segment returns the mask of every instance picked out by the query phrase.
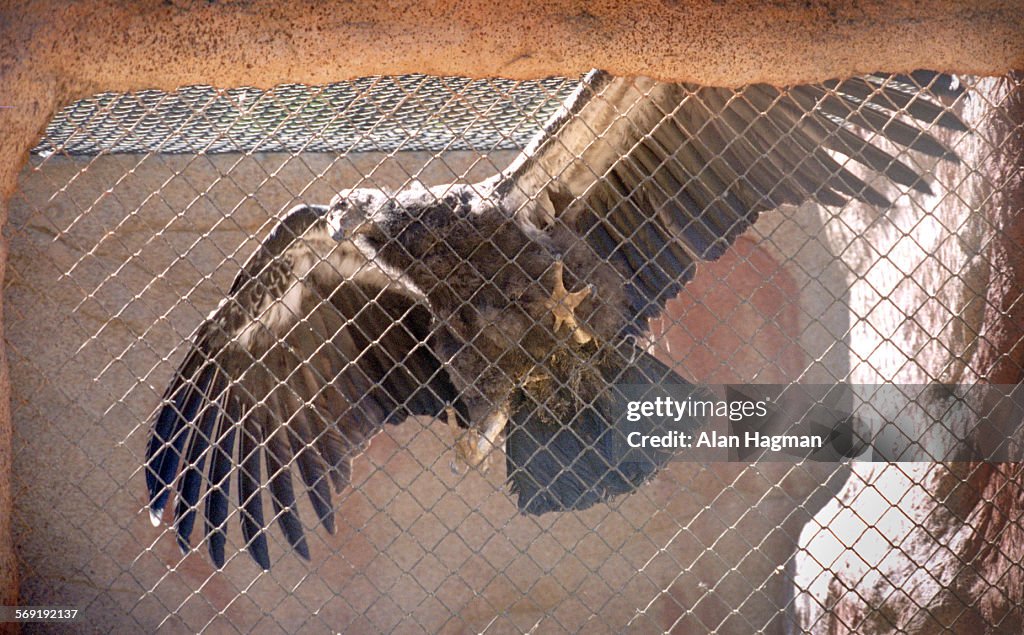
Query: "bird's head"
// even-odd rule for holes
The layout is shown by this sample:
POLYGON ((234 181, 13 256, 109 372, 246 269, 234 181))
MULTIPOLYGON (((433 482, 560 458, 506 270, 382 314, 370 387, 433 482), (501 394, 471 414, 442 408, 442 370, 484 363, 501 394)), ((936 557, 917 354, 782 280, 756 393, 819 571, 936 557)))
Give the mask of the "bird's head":
POLYGON ((442 191, 431 191, 417 183, 393 194, 376 189, 355 189, 343 191, 332 199, 327 215, 327 223, 335 240, 352 240, 372 244, 379 248, 388 242, 421 243, 432 233, 435 238, 442 235, 453 220, 460 205, 468 205, 461 193, 448 186, 442 191))
POLYGON ((367 259, 402 270, 416 257, 410 254, 409 245, 422 243, 421 232, 416 230, 423 210, 416 187, 392 194, 376 189, 355 189, 339 193, 330 203, 326 219, 332 238, 340 242, 351 242, 367 259))
MULTIPOLYGON (((339 241, 349 241, 369 260, 374 260, 403 271, 429 254, 438 255, 452 251, 453 247, 448 241, 453 228, 459 227, 471 217, 472 191, 466 188, 454 188, 450 186, 434 191, 415 184, 393 194, 374 189, 356 189, 341 193, 332 200, 326 218, 332 237, 339 241)), ((456 230, 456 243, 460 245, 478 233, 456 230)), ((439 262, 446 262, 445 258, 433 258, 439 262)))
POLYGON ((385 192, 373 189, 355 189, 341 192, 332 199, 327 216, 327 222, 333 238, 339 241, 350 240, 357 236, 370 234, 382 224, 391 206, 391 199, 385 192))

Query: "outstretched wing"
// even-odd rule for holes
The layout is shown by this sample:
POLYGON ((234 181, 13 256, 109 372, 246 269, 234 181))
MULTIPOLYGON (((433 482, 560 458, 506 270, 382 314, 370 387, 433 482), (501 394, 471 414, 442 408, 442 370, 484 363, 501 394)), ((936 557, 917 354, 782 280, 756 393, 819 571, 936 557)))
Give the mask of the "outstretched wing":
POLYGON ((349 483, 351 461, 384 423, 397 423, 412 414, 438 415, 457 398, 454 387, 427 345, 432 317, 415 294, 360 256, 350 243, 333 241, 323 219, 327 207, 303 207, 295 208, 248 261, 235 280, 229 296, 199 329, 155 416, 147 452, 146 473, 152 519, 157 525, 172 491, 176 494, 174 514, 178 543, 186 551, 201 506, 210 555, 218 567, 223 565, 231 479, 234 472, 242 533, 250 554, 263 568, 270 568, 262 490, 268 490, 275 518, 291 546, 308 559, 308 550, 297 508, 291 466, 295 464, 322 525, 333 533, 334 517, 328 480, 337 492, 349 483))
POLYGON ((627 278, 635 325, 639 331, 692 276, 695 262, 718 259, 735 239, 753 223, 761 211, 811 200, 837 206, 853 198, 886 207, 889 199, 848 169, 849 163, 831 153, 839 153, 900 185, 927 192, 930 188, 914 168, 877 143, 881 140, 928 155, 954 161, 956 156, 928 132, 938 127, 967 130, 959 118, 921 94, 914 83, 928 82, 933 93, 949 97, 959 93, 948 76, 920 73, 909 76, 868 77, 781 89, 766 85, 753 85, 737 90, 658 82, 644 78, 616 78, 595 70, 495 184, 497 194, 526 222, 551 232, 571 232, 586 240, 599 256, 616 265, 627 278))
MULTIPOLYGON (((902 160, 903 148, 955 162, 956 156, 928 132, 936 127, 966 130, 961 120, 919 93, 913 83, 930 83, 932 91, 953 98, 959 93, 948 77, 924 74, 907 77, 869 77, 782 89, 759 84, 736 90, 657 82, 649 79, 614 78, 597 71, 591 73, 544 129, 502 175, 485 184, 522 223, 550 233, 559 245, 579 245, 616 267, 626 282, 632 331, 638 334, 693 275, 696 263, 718 259, 763 210, 810 200, 838 206, 853 198, 886 207, 889 199, 848 169, 851 160, 900 185, 926 192, 930 189, 915 169, 902 160)), ((613 442, 624 427, 621 403, 597 401, 574 410, 572 420, 561 426, 544 422, 535 408, 523 407, 514 414, 507 443, 509 481, 521 511, 538 514, 553 510, 581 509, 635 488, 668 460, 659 454, 632 461, 624 444, 613 442)), ((644 352, 617 376, 646 384, 642 372, 680 386, 686 382, 644 352)))

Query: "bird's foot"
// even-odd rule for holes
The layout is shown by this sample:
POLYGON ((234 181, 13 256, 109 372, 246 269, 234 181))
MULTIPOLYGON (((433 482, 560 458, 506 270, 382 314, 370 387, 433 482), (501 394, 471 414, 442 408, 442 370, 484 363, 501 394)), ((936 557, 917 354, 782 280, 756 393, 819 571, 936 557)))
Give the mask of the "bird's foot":
POLYGON ((585 344, 593 339, 593 334, 581 327, 575 317, 574 311, 592 292, 593 286, 589 285, 581 291, 569 292, 564 285, 564 266, 562 261, 558 260, 553 264, 554 283, 550 298, 546 300, 545 305, 554 314, 554 328, 556 332, 564 325, 570 329, 574 341, 580 344, 585 344))
POLYGON ((455 409, 449 406, 446 410, 448 426, 455 440, 455 456, 451 463, 450 467, 455 474, 461 474, 465 472, 465 468, 479 468, 482 472, 487 470, 491 463, 491 454, 497 445, 499 437, 508 421, 508 413, 500 409, 491 414, 485 419, 482 431, 472 428, 465 430, 458 426, 455 409))

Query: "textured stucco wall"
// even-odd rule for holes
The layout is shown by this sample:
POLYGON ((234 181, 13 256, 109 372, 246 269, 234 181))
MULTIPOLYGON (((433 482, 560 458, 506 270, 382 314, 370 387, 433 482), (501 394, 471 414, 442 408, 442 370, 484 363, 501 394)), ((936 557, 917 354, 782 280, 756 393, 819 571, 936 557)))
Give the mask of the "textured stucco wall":
MULTIPOLYGON (((10 351, 15 449, 15 541, 22 564, 22 597, 26 603, 81 606, 97 631, 151 631, 165 619, 168 632, 195 632, 211 621, 214 629, 312 630, 386 631, 511 632, 589 629, 659 631, 675 626, 683 632, 780 631, 786 580, 777 566, 792 556, 796 533, 844 472, 835 465, 675 463, 635 495, 577 514, 520 517, 504 489, 504 468, 457 477, 448 470, 451 452, 445 428, 426 420, 408 422, 379 435, 355 464, 355 486, 337 499, 339 530, 335 537, 311 528, 312 563, 287 555, 276 527, 270 529, 274 570, 265 576, 237 549, 238 523, 231 517, 230 563, 216 574, 203 551, 182 559, 168 527, 149 524, 141 464, 147 433, 145 424, 181 355, 184 339, 220 299, 273 216, 300 201, 318 202, 373 171, 373 184, 394 188, 419 170, 427 183, 444 183, 479 158, 471 153, 402 153, 378 166, 383 156, 269 155, 174 156, 36 157, 22 173, 7 229, 11 247, 5 324, 10 351)), ((845 373, 844 359, 823 362, 834 342, 807 322, 842 333, 842 265, 821 249, 802 245, 819 222, 819 209, 810 207, 767 215, 725 258, 702 269, 655 326, 658 355, 702 382, 787 382, 809 372, 832 378, 845 373), (835 282, 831 309, 815 310, 830 274, 835 282)), ((478 162, 473 179, 511 159, 507 151, 478 162)))
MULTIPOLYGON (((6 220, 7 202, 27 152, 56 108, 93 91, 199 83, 267 85, 283 81, 319 82, 370 73, 422 72, 520 76, 575 72, 597 65, 614 71, 727 84, 758 80, 789 81, 818 79, 876 69, 896 71, 922 67, 981 73, 999 73, 1024 66, 1024 17, 1018 2, 794 2, 542 2, 400 2, 368 3, 220 2, 216 3, 88 1, 74 4, 30 0, 5 2, 0 9, 0 175, 0 221, 6 220)), ((10 433, 6 365, 0 362, 0 602, 12 603, 17 589, 9 537, 10 433)))

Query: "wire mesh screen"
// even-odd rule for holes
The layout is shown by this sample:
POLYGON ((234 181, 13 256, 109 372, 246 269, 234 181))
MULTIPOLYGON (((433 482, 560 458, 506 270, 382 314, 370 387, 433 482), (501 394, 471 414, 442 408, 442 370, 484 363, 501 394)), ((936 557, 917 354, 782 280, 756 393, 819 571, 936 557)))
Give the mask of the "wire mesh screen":
POLYGON ((498 79, 485 80, 412 75, 397 77, 371 77, 324 86, 280 85, 269 91, 252 88, 218 90, 208 86, 189 86, 172 93, 154 90, 126 94, 106 93, 76 102, 54 118, 34 152, 40 154, 148 153, 298 152, 434 150, 473 150, 481 152, 523 146, 536 128, 536 122, 544 120, 573 87, 574 82, 561 77, 527 83, 498 79))
MULTIPOLYGON (((501 442, 537 424, 535 383, 580 393, 596 367, 607 384, 638 383, 630 368, 664 368, 694 385, 979 385, 1013 354, 996 354, 988 368, 966 361, 1014 327, 1021 293, 1006 265, 1021 254, 995 251, 1015 219, 992 211, 1015 177, 1004 151, 1021 129, 1011 110, 1016 80, 949 78, 921 73, 849 84, 827 83, 812 93, 764 88, 721 94, 687 86, 667 108, 649 84, 611 85, 547 124, 554 142, 533 144, 531 157, 568 155, 562 163, 516 159, 573 92, 577 79, 522 82, 421 77, 371 78, 327 86, 104 94, 68 107, 48 128, 11 199, 4 307, 13 396, 15 533, 24 604, 76 606, 95 630, 162 629, 171 632, 769 632, 867 629, 873 618, 898 630, 913 622, 956 631, 1014 629, 1022 600, 1004 575, 977 575, 977 562, 954 558, 949 574, 911 583, 886 574, 902 554, 907 581, 930 572, 917 553, 953 550, 959 526, 1020 568, 1007 541, 1020 531, 1013 501, 1020 477, 1008 472, 996 496, 972 469, 950 472, 953 483, 1002 515, 995 534, 969 513, 939 531, 929 509, 958 510, 946 491, 929 489, 939 465, 675 456, 644 472, 645 456, 609 466, 595 500, 568 497, 557 474, 530 499, 513 473, 538 479, 545 443, 594 453, 602 441, 579 431, 539 443, 526 458, 501 442), (507 218, 532 209, 531 230, 599 246, 613 231, 601 223, 631 205, 675 209, 688 191, 697 207, 717 210, 775 169, 780 176, 740 206, 751 213, 661 228, 671 240, 650 251, 641 222, 585 266, 574 250, 545 246, 542 269, 497 230, 447 261, 449 275, 410 279, 456 240, 434 224, 394 256, 389 250, 416 204, 460 219, 487 216, 487 201, 516 201, 507 218), (359 248, 249 261, 297 204, 323 223, 275 233, 299 245, 320 245, 324 236, 359 248), (219 376, 187 371, 192 344, 215 332, 239 346, 270 332, 271 348, 239 358, 205 350, 219 376), (332 268, 334 287, 359 300, 354 311, 331 290, 288 301, 321 283, 314 265, 274 292, 265 272, 307 256, 332 268), (248 456, 258 456, 267 562, 261 563, 237 471, 248 456), (689 133, 676 150, 658 126, 640 131, 613 164, 581 166, 642 127, 648 102, 689 133), (206 390, 222 415, 190 422, 193 435, 149 440, 160 415, 189 420, 190 396, 206 390), (203 331, 204 320, 253 291, 279 299, 242 312, 260 328, 203 331), (438 331, 462 320, 510 333, 500 355, 487 356, 490 344, 459 331, 455 350, 436 342, 438 331), (209 488, 228 494, 220 565, 206 523, 209 488), (311 459, 348 480, 325 500, 305 496, 311 459), (610 323, 641 324, 615 345, 631 347, 622 365, 594 356, 614 339, 598 314, 611 306, 610 323), (372 370, 382 359, 410 373, 430 394, 397 391, 394 376, 372 370), (417 340, 437 364, 423 377, 408 346, 395 354, 392 337, 417 340), (525 177, 499 193, 497 174, 525 173, 539 165, 546 171, 539 190, 525 177), (383 392, 405 407, 390 423, 373 420, 383 392), (590 103, 612 103, 619 89, 641 96, 615 105, 599 126, 590 103), (538 298, 506 276, 509 261, 542 287, 538 298), (281 364, 268 381, 293 392, 259 394, 259 369, 281 364), (162 482, 159 447, 170 447, 181 466, 162 482), (505 362, 530 347, 531 370, 516 375, 505 362), (473 376, 456 360, 467 348, 485 362, 473 376), (233 472, 225 482, 211 472, 221 446, 233 472), (293 502, 266 482, 289 473, 293 502), (766 142, 767 164, 734 140, 766 142), (740 157, 748 167, 723 181, 723 165, 740 157), (190 500, 185 473, 192 466, 202 495, 190 500), (304 367, 331 379, 307 391, 304 367), (486 274, 488 285, 457 292, 461 281, 486 274), (520 310, 530 320, 522 333, 504 321, 520 310), (175 534, 190 522, 189 549, 181 551, 175 534), (686 167, 687 177, 659 171, 673 160, 686 167), (603 270, 633 272, 609 287, 603 270), (335 428, 343 451, 321 445, 335 428), (363 409, 344 409, 363 396, 377 401, 363 409), (518 398, 495 399, 504 380, 518 398), (663 259, 681 244, 675 271, 663 259), (168 500, 152 506, 153 481, 168 500), (491 446, 478 443, 500 418, 491 446), (330 305, 334 322, 308 307, 330 305), (365 361, 359 381, 344 374, 365 361), (713 152, 699 165, 686 153, 713 152), (166 389, 183 375, 185 392, 166 389), (508 304, 479 300, 490 292, 508 304)), ((542 424, 565 424, 593 404, 570 401, 542 424)), ((577 462, 556 471, 582 478, 577 462)))

